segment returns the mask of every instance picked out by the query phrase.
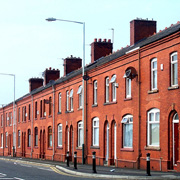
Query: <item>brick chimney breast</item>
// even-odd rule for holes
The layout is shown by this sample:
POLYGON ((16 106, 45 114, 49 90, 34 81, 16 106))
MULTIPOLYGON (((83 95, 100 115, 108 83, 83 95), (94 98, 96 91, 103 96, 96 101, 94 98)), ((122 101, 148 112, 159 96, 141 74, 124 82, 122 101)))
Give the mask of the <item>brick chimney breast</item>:
POLYGON ((91 63, 92 63, 98 59, 102 57, 110 54, 111 52, 112 54, 112 46, 113 46, 110 39, 107 41, 105 38, 103 41, 100 39, 98 39, 98 42, 96 38, 95 38, 93 43, 91 43, 91 63))
POLYGON ((151 20, 135 19, 130 22, 130 45, 132 45, 139 41, 140 40, 141 40, 148 37, 154 35, 152 34, 156 33, 156 21, 151 20))
POLYGON ((43 79, 41 78, 30 78, 29 81, 29 92, 31 92, 31 91, 40 87, 43 86, 43 79))
POLYGON ((65 60, 64 58, 64 76, 65 76, 71 72, 78 69, 82 67, 82 59, 78 57, 79 58, 73 57, 71 54, 71 56, 66 58, 65 60))
POLYGON ((50 68, 45 70, 44 73, 44 85, 48 84, 50 80, 55 80, 59 79, 60 75, 60 73, 59 69, 56 70, 51 68, 50 66, 50 68))

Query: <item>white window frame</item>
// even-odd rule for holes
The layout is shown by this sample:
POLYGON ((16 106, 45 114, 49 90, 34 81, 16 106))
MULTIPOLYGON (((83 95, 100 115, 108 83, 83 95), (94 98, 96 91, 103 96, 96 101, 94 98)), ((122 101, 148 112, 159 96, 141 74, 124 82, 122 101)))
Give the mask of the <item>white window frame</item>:
POLYGON ((133 148, 133 116, 129 114, 125 116, 124 116, 121 122, 123 125, 123 148, 133 148), (126 146, 125 143, 126 145, 125 141, 127 140, 126 135, 126 127, 130 126, 128 127, 132 126, 132 133, 130 138, 128 139, 129 141, 132 140, 132 142, 127 143, 132 145, 130 146, 126 146))
POLYGON ((58 104, 59 106, 58 109, 59 107, 58 112, 61 113, 61 91, 59 94, 59 104, 58 104))
POLYGON ((71 89, 69 97, 70 97, 70 110, 73 111, 73 89, 71 89))
POLYGON ((5 143, 5 147, 8 147, 8 133, 7 131, 5 135, 6 135, 5 143))
POLYGON ((176 56, 177 56, 177 52, 175 52, 171 54, 171 86, 174 87, 172 86, 177 86, 178 84, 178 56, 176 61, 175 59, 173 62, 173 57, 176 56), (174 76, 174 72, 173 74, 174 70, 175 70, 177 75, 176 74, 177 78, 175 77, 174 76), (174 67, 175 65, 176 63, 176 68, 174 67))
POLYGON ((157 88, 157 58, 153 58, 151 61, 151 90, 156 90, 157 88), (154 67, 154 63, 156 63, 156 67, 154 67))
POLYGON ((126 78, 126 98, 131 98, 131 79, 130 78, 126 78))
POLYGON ((113 84, 112 85, 112 101, 115 102, 116 100, 116 75, 114 74, 111 79, 109 83, 113 84))
POLYGON ((66 94, 66 111, 69 111, 69 91, 67 89, 66 94))
POLYGON ((94 86, 93 85, 94 89, 94 99, 93 97, 94 101, 93 104, 96 105, 97 105, 97 80, 95 80, 93 84, 94 86))
POLYGON ((106 90, 105 101, 107 104, 109 101, 109 77, 106 77, 105 81, 106 85, 105 90, 106 90))
POLYGON ((20 136, 21 138, 20 134, 21 136, 21 132, 22 131, 18 130, 18 147, 20 147, 21 143, 21 141, 20 136))
POLYGON ((80 85, 78 89, 77 95, 78 93, 79 96, 79 108, 82 108, 82 86, 80 85))
POLYGON ((62 147, 62 124, 58 124, 58 147, 62 147))
POLYGON ((159 147, 160 145, 160 110, 156 108, 151 109, 149 112, 148 110, 147 116, 148 120, 147 121, 147 144, 148 146, 159 147), (158 130, 158 134, 159 132, 158 136, 159 140, 158 144, 155 144, 151 143, 152 136, 151 131, 151 125, 155 125, 155 124, 157 125, 159 129, 158 130), (152 121, 150 121, 150 114, 153 114, 154 115, 154 119, 153 117, 152 121), (158 120, 157 118, 158 116, 158 120))
POLYGON ((93 118, 93 122, 92 120, 93 126, 93 146, 99 146, 99 119, 100 118, 97 117, 93 118), (95 133, 97 130, 97 134, 95 133))
POLYGON ((83 125, 82 121, 79 121, 78 124, 78 147, 82 147, 83 139, 83 125))
POLYGON ((1 133, 1 148, 3 148, 3 133, 1 133))
POLYGON ((31 129, 28 129, 28 147, 31 147, 31 129), (29 132, 30 132, 30 133, 29 134, 29 132))

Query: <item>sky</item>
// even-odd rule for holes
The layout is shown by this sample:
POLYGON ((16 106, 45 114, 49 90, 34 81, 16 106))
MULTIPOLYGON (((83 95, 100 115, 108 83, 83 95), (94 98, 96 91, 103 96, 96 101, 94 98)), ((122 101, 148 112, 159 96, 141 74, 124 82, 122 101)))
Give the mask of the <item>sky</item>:
MULTIPOLYGON (((63 76, 63 59, 72 55, 75 57, 82 57, 83 53, 83 25, 59 21, 51 22, 44 21, 46 18, 53 17, 58 19, 62 19, 83 22, 85 22, 85 64, 90 64, 90 45, 94 40, 94 38, 108 39, 112 39, 112 27, 114 30, 114 41, 113 50, 115 51, 130 44, 130 21, 137 18, 156 20, 157 22, 157 32, 175 23, 180 20, 179 14, 180 0, 115 0, 0 0, 0 73, 15 74, 15 99, 17 99, 28 93, 29 93, 29 79, 33 77, 42 77, 42 73, 47 68, 51 67, 60 70, 60 75, 63 76)), ((0 106, 11 103, 14 98, 14 81, 13 76, 5 75, 0 75, 0 106)))

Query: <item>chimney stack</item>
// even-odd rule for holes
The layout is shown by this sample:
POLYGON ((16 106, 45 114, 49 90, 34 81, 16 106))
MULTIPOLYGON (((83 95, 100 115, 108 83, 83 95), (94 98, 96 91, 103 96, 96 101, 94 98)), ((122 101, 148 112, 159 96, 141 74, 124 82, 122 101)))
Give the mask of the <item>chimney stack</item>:
POLYGON ((29 92, 31 92, 31 91, 40 87, 43 86, 43 79, 41 78, 30 78, 29 81, 29 92))
POLYGON ((96 38, 95 38, 93 43, 91 43, 91 63, 92 63, 98 59, 102 57, 110 54, 111 52, 112 54, 112 50, 113 44, 112 44, 110 39, 107 41, 105 38, 103 41, 100 39, 98 39, 98 42, 96 38))
POLYGON ((56 69, 51 69, 51 66, 50 68, 45 70, 44 73, 44 85, 48 84, 50 80, 55 80, 59 79, 60 75, 60 73, 59 69, 55 70, 56 69))
POLYGON ((147 20, 141 19, 135 19, 130 22, 130 45, 132 45, 141 40, 148 37, 154 35, 152 34, 156 33, 156 21, 145 19, 147 20))
POLYGON ((80 58, 73 57, 71 54, 71 57, 66 57, 68 58, 64 59, 64 76, 65 76, 71 72, 78 69, 82 67, 82 59, 80 58))

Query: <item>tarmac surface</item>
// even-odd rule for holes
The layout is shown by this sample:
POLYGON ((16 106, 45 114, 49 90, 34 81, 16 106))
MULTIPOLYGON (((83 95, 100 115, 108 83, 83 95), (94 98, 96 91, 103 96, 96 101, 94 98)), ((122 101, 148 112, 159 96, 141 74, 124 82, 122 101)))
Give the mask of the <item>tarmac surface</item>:
POLYGON ((109 166, 96 166, 96 169, 97 173, 93 173, 92 166, 93 165, 87 165, 77 164, 77 169, 74 169, 74 164, 70 162, 70 166, 68 168, 66 163, 55 161, 46 160, 34 159, 26 158, 6 157, 2 157, 1 155, 0 160, 13 160, 22 162, 27 163, 35 163, 39 164, 48 165, 55 167, 60 170, 67 173, 67 174, 83 176, 87 178, 89 177, 99 179, 97 178, 106 179, 158 179, 156 180, 163 179, 180 179, 180 173, 173 171, 168 172, 152 171, 150 172, 151 176, 147 176, 146 174, 146 170, 132 169, 124 168, 120 168, 109 166))

